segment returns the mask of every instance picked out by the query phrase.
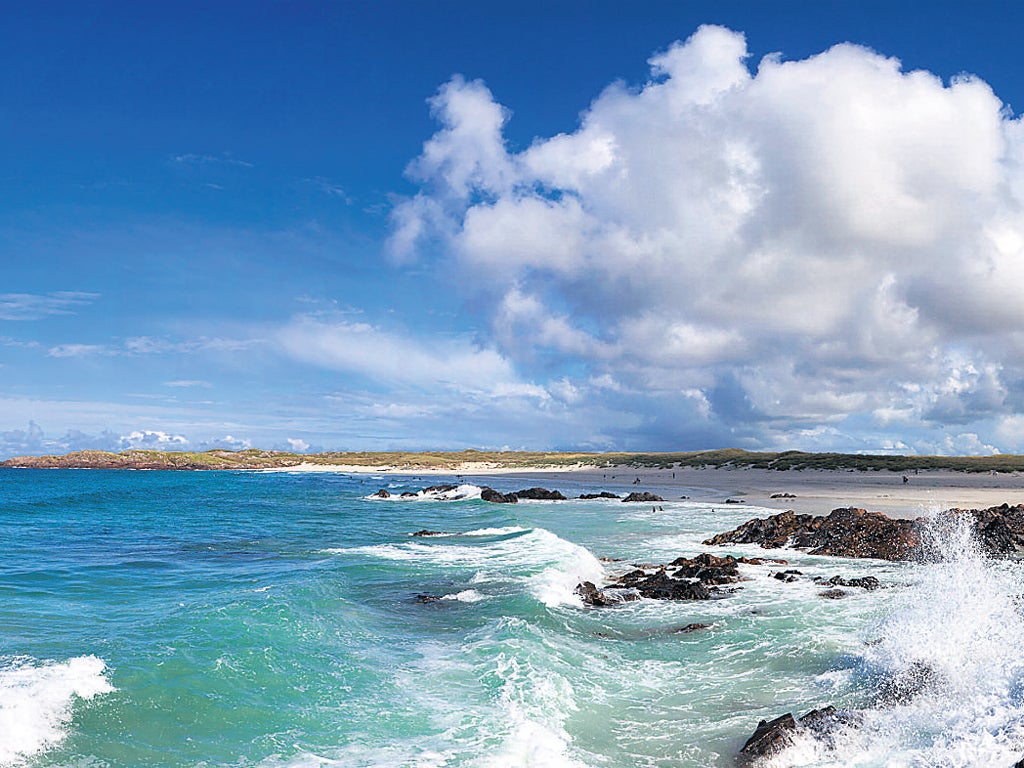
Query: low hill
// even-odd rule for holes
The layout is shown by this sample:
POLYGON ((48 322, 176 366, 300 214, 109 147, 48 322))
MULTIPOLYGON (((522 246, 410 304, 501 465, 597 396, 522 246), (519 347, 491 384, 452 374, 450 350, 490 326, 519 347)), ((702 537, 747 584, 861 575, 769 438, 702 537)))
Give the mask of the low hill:
POLYGON ((0 468, 74 468, 194 470, 244 470, 289 468, 302 464, 361 467, 368 469, 449 470, 453 471, 495 468, 541 469, 579 466, 652 468, 711 467, 746 467, 777 470, 838 470, 910 472, 914 471, 943 470, 970 472, 1007 472, 1024 471, 1024 455, 966 456, 917 456, 787 452, 752 452, 736 449, 683 452, 642 453, 527 452, 466 450, 458 452, 334 452, 307 454, 251 449, 240 451, 214 450, 203 452, 180 452, 145 450, 132 450, 116 453, 101 451, 81 451, 59 456, 23 456, 0 462, 0 468))

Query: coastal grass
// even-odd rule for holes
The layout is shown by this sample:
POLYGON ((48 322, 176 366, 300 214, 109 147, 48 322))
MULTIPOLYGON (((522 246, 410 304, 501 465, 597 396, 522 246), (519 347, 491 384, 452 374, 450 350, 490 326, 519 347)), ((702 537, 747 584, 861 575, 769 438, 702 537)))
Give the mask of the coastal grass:
POLYGON ((75 452, 60 456, 25 456, 0 462, 0 467, 167 469, 197 470, 210 469, 281 469, 305 464, 324 465, 347 465, 371 469, 446 470, 457 471, 467 465, 481 465, 493 468, 530 470, 592 466, 600 468, 623 467, 671 469, 689 467, 744 467, 777 470, 839 470, 907 472, 935 470, 1008 473, 1024 471, 1024 456, 999 454, 988 456, 934 456, 813 453, 798 451, 772 452, 752 452, 739 449, 726 449, 686 452, 629 453, 494 451, 467 450, 455 452, 329 452, 310 454, 252 449, 237 451, 215 449, 203 452, 132 450, 117 453, 95 450, 75 452))

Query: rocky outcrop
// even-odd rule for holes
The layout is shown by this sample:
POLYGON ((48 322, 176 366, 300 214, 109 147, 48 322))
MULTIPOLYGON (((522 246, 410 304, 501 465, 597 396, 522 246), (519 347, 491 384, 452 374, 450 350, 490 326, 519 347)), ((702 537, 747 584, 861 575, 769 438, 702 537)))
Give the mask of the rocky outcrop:
POLYGON ((751 766, 773 757, 792 745, 796 736, 802 732, 828 745, 833 745, 836 731, 842 727, 860 724, 861 717, 858 713, 838 710, 831 705, 820 709, 814 709, 797 719, 790 712, 770 721, 761 720, 754 733, 740 750, 740 765, 751 766))
POLYGON ((642 597, 660 600, 705 600, 710 599, 712 593, 706 585, 701 582, 675 578, 671 576, 664 570, 660 570, 651 575, 641 570, 637 570, 627 574, 620 579, 620 583, 633 589, 642 597))
POLYGON ((383 499, 387 499, 391 497, 390 492, 383 488, 381 488, 372 496, 383 499))
POLYGON ((949 510, 945 515, 969 514, 973 516, 976 534, 983 547, 989 552, 995 554, 1012 554, 1024 551, 1024 505, 1013 505, 1004 504, 1000 506, 966 512, 958 509, 949 510))
POLYGON ((542 500, 566 500, 566 498, 559 490, 549 490, 544 488, 536 487, 518 491, 514 493, 519 499, 542 500))
POLYGON ((634 592, 612 589, 601 591, 591 581, 585 581, 577 585, 574 591, 582 600, 584 604, 597 607, 605 607, 639 599, 640 595, 634 592))
POLYGON ((837 575, 827 580, 827 584, 838 587, 861 588, 870 591, 877 589, 882 585, 876 577, 869 576, 847 579, 837 575))
MULTIPOLYGON (((920 518, 916 520, 892 519, 883 514, 856 508, 834 509, 828 516, 815 516, 787 511, 765 518, 752 519, 735 529, 705 540, 703 544, 717 546, 739 543, 754 543, 766 548, 792 547, 809 550, 809 554, 859 558, 875 558, 894 561, 915 559, 942 554, 928 552, 923 529, 930 522, 920 518)), ((960 516, 969 516, 979 542, 987 553, 998 555, 1024 553, 1024 505, 1003 505, 980 510, 951 509, 941 514, 933 523, 939 525, 955 522, 960 516)), ((865 586, 860 583, 842 586, 865 586)))
POLYGON ((436 494, 438 495, 448 493, 457 489, 459 486, 452 484, 441 484, 439 485, 427 487, 421 490, 419 494, 426 495, 436 494))
POLYGON ((731 556, 719 557, 705 553, 693 558, 678 558, 667 566, 675 569, 673 574, 674 578, 694 579, 708 585, 718 585, 737 582, 740 578, 738 571, 738 566, 741 561, 731 556))
POLYGON ((875 558, 887 560, 906 560, 918 556, 920 546, 919 525, 916 521, 892 519, 882 514, 869 512, 856 508, 841 508, 832 511, 827 517, 796 513, 788 511, 763 519, 753 519, 734 530, 706 539, 703 544, 716 546, 739 543, 754 543, 766 548, 792 547, 809 550, 810 554, 860 558, 875 558))
POLYGON ((606 491, 602 491, 598 493, 593 493, 581 494, 578 498, 582 500, 603 499, 620 499, 618 495, 606 491))
POLYGON ((617 597, 622 589, 637 597, 661 600, 706 600, 727 595, 722 585, 743 581, 738 568, 740 564, 764 564, 765 560, 731 557, 718 557, 705 553, 693 558, 680 557, 666 565, 652 566, 640 566, 614 580, 605 591, 598 590, 591 582, 584 582, 576 587, 576 592, 588 605, 610 605, 623 601, 617 597))
POLYGON ((426 529, 423 529, 412 533, 411 532, 410 536, 415 537, 423 537, 442 536, 449 535, 443 532, 426 529))
POLYGON ((481 499, 487 502, 494 503, 518 503, 518 498, 515 493, 505 494, 501 493, 489 487, 484 487, 481 491, 481 499))
POLYGON ((648 492, 632 492, 621 500, 624 502, 664 502, 663 498, 655 494, 648 492))

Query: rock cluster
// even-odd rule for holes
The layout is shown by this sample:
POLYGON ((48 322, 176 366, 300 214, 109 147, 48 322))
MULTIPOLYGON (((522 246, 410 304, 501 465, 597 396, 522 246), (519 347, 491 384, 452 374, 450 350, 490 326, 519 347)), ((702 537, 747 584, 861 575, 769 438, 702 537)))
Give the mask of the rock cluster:
MULTIPOLYGON (((484 485, 481 490, 481 498, 485 501, 493 503, 516 503, 522 499, 553 501, 563 501, 568 499, 561 491, 537 487, 529 488, 507 493, 503 493, 484 485)), ((400 494, 402 498, 410 498, 422 495, 438 495, 451 493, 459 486, 446 484, 427 487, 418 492, 407 491, 400 494)), ((620 500, 628 502, 664 502, 663 498, 650 492, 634 492, 620 500)), ((606 491, 581 494, 578 498, 582 500, 601 499, 620 499, 619 495, 606 491)), ((393 496, 387 489, 381 488, 372 496, 383 499, 387 499, 393 496)))
POLYGON ((586 605, 601 606, 612 605, 641 597, 662 600, 705 600, 726 594, 720 586, 741 581, 738 566, 742 564, 761 565, 768 561, 756 558, 719 557, 705 553, 693 558, 681 557, 666 565, 650 567, 639 567, 621 576, 604 590, 599 590, 590 582, 583 582, 576 587, 576 592, 586 605))
MULTIPOLYGON (((925 519, 910 520, 890 518, 883 514, 856 508, 834 509, 828 516, 815 516, 787 511, 767 518, 750 520, 737 528, 705 540, 704 544, 717 546, 739 543, 754 543, 766 548, 792 547, 809 550, 810 554, 857 558, 874 558, 894 561, 915 559, 928 555, 923 544, 922 529, 926 523, 925 519)), ((980 510, 949 510, 940 515, 937 522, 952 521, 963 515, 973 518, 972 524, 981 546, 990 554, 1003 555, 1024 552, 1024 505, 1003 505, 980 510)))
POLYGON ((920 544, 919 527, 917 521, 893 519, 884 515, 855 508, 840 508, 823 517, 786 511, 764 519, 753 519, 734 530, 711 537, 703 544, 718 546, 737 543, 755 543, 765 548, 780 548, 788 546, 810 550, 810 554, 846 557, 864 557, 888 560, 906 560, 916 556, 920 544))

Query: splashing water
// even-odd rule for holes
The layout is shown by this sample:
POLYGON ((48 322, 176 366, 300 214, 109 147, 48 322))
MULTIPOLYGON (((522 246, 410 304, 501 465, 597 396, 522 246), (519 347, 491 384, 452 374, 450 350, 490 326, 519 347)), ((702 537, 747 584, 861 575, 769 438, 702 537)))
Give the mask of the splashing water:
POLYGON ((765 765, 774 768, 805 766, 850 766, 901 768, 973 768, 977 766, 1011 768, 1024 752, 1024 620, 1018 602, 1024 583, 1018 562, 987 557, 974 535, 972 518, 968 514, 944 513, 932 516, 921 533, 925 562, 917 567, 917 581, 895 598, 894 607, 871 633, 858 682, 869 694, 860 724, 837 735, 831 747, 805 737, 765 765))

